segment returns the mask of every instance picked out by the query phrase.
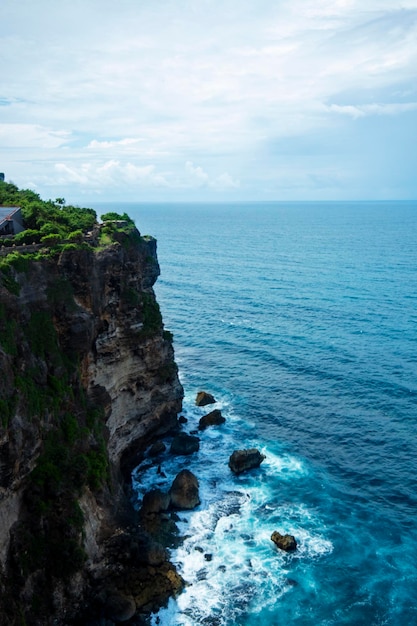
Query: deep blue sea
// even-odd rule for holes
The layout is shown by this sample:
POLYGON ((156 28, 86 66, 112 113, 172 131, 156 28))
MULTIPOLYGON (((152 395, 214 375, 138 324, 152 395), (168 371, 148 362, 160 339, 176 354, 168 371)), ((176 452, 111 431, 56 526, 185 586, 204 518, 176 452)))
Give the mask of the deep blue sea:
POLYGON ((202 504, 194 511, 181 514, 180 527, 187 539, 171 556, 189 585, 180 597, 154 617, 154 624, 193 626, 250 626, 417 625, 417 202, 249 203, 221 204, 102 204, 103 211, 117 209, 134 217, 141 233, 157 237, 161 276, 155 287, 166 327, 173 332, 176 358, 185 392, 186 431, 194 430, 206 409, 221 408, 227 424, 201 432, 200 452, 190 457, 163 457, 164 480, 153 470, 137 475, 138 498, 151 485, 167 488, 181 467, 190 468, 199 478, 202 504), (236 478, 226 464, 234 448, 258 447, 267 457, 259 469, 236 478), (269 539, 274 530, 294 535, 299 545, 296 553, 281 553, 269 539), (193 401, 200 388, 215 394, 215 407, 196 408, 193 401))

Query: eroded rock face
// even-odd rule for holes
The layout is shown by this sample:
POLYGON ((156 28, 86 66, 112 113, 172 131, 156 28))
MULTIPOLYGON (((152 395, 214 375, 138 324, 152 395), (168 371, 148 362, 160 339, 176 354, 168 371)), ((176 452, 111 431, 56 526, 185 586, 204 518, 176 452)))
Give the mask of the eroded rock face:
MULTIPOLYGON (((5 625, 13 624, 14 613, 29 611, 38 586, 45 593, 45 607, 41 601, 39 624, 61 624, 62 615, 75 616, 91 586, 99 588, 109 572, 124 572, 125 564, 116 551, 109 551, 109 540, 121 528, 127 528, 134 516, 123 486, 122 473, 128 474, 147 447, 160 436, 177 428, 177 413, 181 410, 183 391, 177 375, 170 335, 165 333, 152 287, 159 273, 155 240, 120 234, 120 241, 101 249, 68 249, 55 258, 31 261, 24 271, 10 270, 13 289, 7 283, 0 284, 0 397, 4 416, 0 427, 0 613, 5 625), (41 471, 37 466, 46 453, 52 454, 53 446, 69 455, 61 473, 45 461, 41 471), (52 574, 52 585, 46 582, 45 568, 49 559, 57 564, 52 574), (52 548, 37 549, 57 533, 64 535, 52 548), (59 578, 68 561, 71 566, 64 585, 59 578), (65 481, 65 491, 54 483, 65 481), (51 441, 51 451, 48 453, 46 442, 51 441)), ((133 600, 138 610, 143 606, 138 589, 129 583, 129 573, 125 572, 119 589, 120 615, 125 616, 133 610, 133 600)), ((161 571, 155 571, 164 598, 178 588, 175 569, 164 563, 161 571)), ((156 588, 142 602, 158 602, 156 588)), ((139 540, 135 523, 129 533, 133 541, 139 540)), ((136 581, 150 574, 135 570, 136 581)))
POLYGON ((194 508, 200 504, 199 493, 199 485, 198 480, 194 474, 190 471, 185 469, 180 472, 179 473, 174 480, 170 489, 171 505, 172 506, 177 509, 183 509, 185 510, 194 508))
POLYGON ((288 534, 282 535, 278 531, 274 531, 271 536, 271 540, 274 542, 277 547, 284 551, 289 552, 296 550, 297 546, 297 543, 294 536, 288 534))
POLYGON ((252 448, 254 449, 237 450, 233 452, 229 459, 229 466, 232 471, 237 474, 259 467, 265 458, 265 455, 261 454, 258 449, 252 448))

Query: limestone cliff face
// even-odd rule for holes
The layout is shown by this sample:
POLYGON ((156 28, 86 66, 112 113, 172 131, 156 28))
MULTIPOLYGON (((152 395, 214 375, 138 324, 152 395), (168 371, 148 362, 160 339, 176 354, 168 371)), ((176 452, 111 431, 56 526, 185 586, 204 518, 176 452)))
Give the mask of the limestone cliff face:
POLYGON ((165 331, 152 287, 159 273, 155 239, 142 237, 137 233, 117 233, 113 242, 103 247, 75 246, 49 258, 17 262, 3 276, 0 288, 0 414, 0 613, 5 624, 53 624, 88 623, 78 616, 86 614, 92 625, 98 615, 116 623, 179 589, 180 582, 174 570, 142 533, 130 528, 133 518, 124 490, 126 479, 147 445, 158 436, 176 428, 183 394, 175 366, 171 335, 165 331))

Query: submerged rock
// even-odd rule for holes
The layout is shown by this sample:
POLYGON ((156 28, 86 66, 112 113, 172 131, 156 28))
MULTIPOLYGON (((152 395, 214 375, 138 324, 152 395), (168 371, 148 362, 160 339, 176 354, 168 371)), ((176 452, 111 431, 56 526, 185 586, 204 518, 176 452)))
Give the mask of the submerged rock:
POLYGON ((199 430, 204 430, 210 426, 214 426, 223 424, 226 420, 222 415, 220 409, 216 409, 203 416, 199 421, 199 430))
POLYGON ((197 393, 196 400, 196 405, 199 406, 205 406, 209 404, 214 404, 216 401, 213 395, 204 391, 200 391, 197 393))
POLYGON ((232 454, 229 459, 229 466, 232 471, 237 474, 241 473, 245 471, 259 467, 260 465, 266 457, 262 454, 257 449, 253 448, 252 449, 240 450, 235 450, 232 454))
POLYGON ((282 535, 278 531, 274 531, 271 536, 271 540, 274 542, 277 547, 287 552, 294 551, 297 547, 297 543, 294 536, 288 534, 282 535))
POLYGON ((200 504, 199 491, 199 485, 198 480, 194 474, 188 470, 184 469, 175 478, 170 489, 171 505, 175 508, 185 510, 192 509, 200 504))
POLYGON ((172 454, 181 455, 189 455, 199 450, 199 438, 195 436, 184 433, 180 433, 172 441, 170 450, 172 454))

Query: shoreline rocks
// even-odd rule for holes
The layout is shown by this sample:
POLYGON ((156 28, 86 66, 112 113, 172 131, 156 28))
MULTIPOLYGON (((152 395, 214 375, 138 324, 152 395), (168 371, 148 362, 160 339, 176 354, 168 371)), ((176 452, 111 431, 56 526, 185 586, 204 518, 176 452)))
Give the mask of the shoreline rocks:
POLYGON ((197 394, 195 403, 197 404, 195 405, 202 407, 207 405, 216 403, 216 401, 213 395, 204 391, 199 391, 197 394))
POLYGON ((173 482, 169 492, 172 506, 177 509, 184 510, 189 510, 194 508, 200 504, 199 491, 199 483, 197 478, 191 471, 184 469, 177 475, 173 482))
POLYGON ((185 433, 179 433, 172 441, 170 449, 170 453, 177 455, 189 455, 199 450, 199 438, 193 435, 189 435, 185 433))
POLYGON ((200 431, 205 429, 210 426, 217 426, 222 424, 226 422, 226 419, 222 415, 220 409, 216 409, 205 415, 199 420, 199 424, 198 428, 200 431))
POLYGON ((249 470, 258 468, 266 457, 260 451, 255 448, 240 450, 235 450, 232 454, 229 459, 229 466, 232 472, 239 474, 249 470))

